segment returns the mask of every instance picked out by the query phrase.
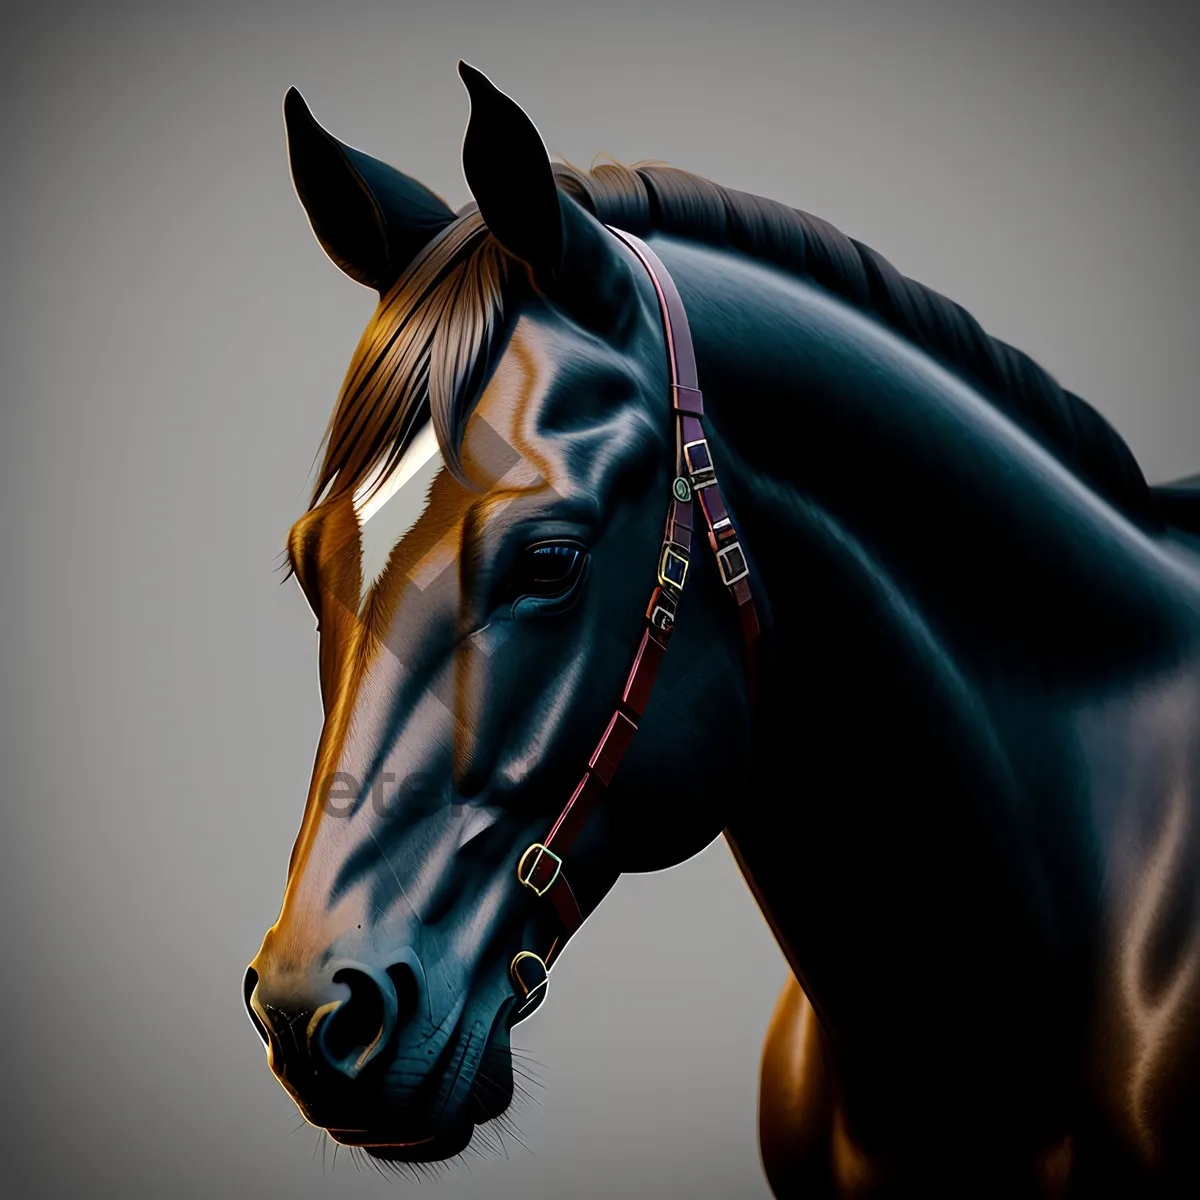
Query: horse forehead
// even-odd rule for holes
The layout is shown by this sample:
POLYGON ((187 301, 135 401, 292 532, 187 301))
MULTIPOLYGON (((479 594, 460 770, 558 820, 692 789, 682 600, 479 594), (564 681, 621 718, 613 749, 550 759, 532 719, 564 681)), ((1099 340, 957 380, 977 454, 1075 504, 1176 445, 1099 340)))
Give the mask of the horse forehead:
MULTIPOLYGON (((541 491, 547 485, 565 487, 570 468, 555 440, 558 424, 580 424, 599 377, 617 370, 618 355, 598 339, 584 337, 561 313, 539 302, 516 317, 507 342, 464 430, 461 459, 465 474, 485 490, 496 486, 512 491, 541 491)), ((353 505, 360 532, 361 579, 359 613, 398 547, 426 516, 438 482, 449 474, 431 421, 426 423, 413 439, 400 460, 384 476, 382 464, 355 490, 353 505)))
MULTIPOLYGON (((426 422, 413 438, 398 462, 387 471, 381 463, 355 490, 352 506, 359 529, 360 578, 358 610, 361 614, 368 596, 384 575, 398 548, 428 517, 436 526, 447 525, 421 559, 442 559, 446 553, 455 553, 460 520, 445 521, 446 514, 431 513, 431 504, 439 491, 455 505, 460 519, 472 498, 453 485, 431 420, 426 422)), ((491 421, 480 411, 469 423, 461 454, 463 468, 483 491, 496 486, 512 489, 535 488, 543 479, 540 454, 519 423, 500 419, 505 406, 493 409, 491 421)))

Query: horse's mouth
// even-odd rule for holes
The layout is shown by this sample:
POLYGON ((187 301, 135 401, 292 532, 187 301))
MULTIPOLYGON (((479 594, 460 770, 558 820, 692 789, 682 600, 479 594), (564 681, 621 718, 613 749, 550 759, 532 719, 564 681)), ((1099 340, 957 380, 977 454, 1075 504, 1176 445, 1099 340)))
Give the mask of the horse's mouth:
POLYGON ((325 1131, 340 1144, 370 1150, 376 1149, 389 1150, 427 1145, 437 1140, 437 1136, 433 1135, 412 1141, 382 1141, 374 1140, 382 1135, 366 1130, 350 1130, 330 1128, 325 1131))
POLYGON ((469 1095, 470 1116, 462 1115, 454 1124, 420 1136, 411 1130, 401 1133, 395 1130, 374 1129, 352 1130, 327 1128, 329 1135, 340 1144, 356 1147, 381 1160, 405 1162, 435 1162, 453 1158, 467 1149, 478 1125, 501 1115, 509 1106, 511 1095, 497 1096, 490 1086, 482 1092, 472 1085, 469 1095))
POLYGON ((475 1124, 469 1121, 454 1129, 411 1141, 391 1140, 385 1135, 368 1131, 328 1129, 329 1135, 340 1144, 361 1149, 371 1156, 380 1160, 404 1162, 434 1162, 452 1158, 466 1149, 474 1133, 475 1124))
MULTIPOLYGON (((360 1149, 380 1160, 404 1162, 435 1162, 455 1157, 468 1147, 477 1125, 499 1116, 508 1109, 512 1096, 512 1071, 506 1037, 498 1038, 497 1034, 505 1028, 503 1009, 485 1042, 482 1054, 466 1074, 461 1056, 448 1081, 447 1103, 457 1092, 461 1099, 453 1108, 455 1114, 447 1125, 410 1112, 402 1125, 373 1125, 367 1120, 362 1127, 343 1128, 333 1124, 325 1126, 327 1133, 339 1144, 360 1149)), ((444 1051, 453 1062, 457 1048, 453 1041, 444 1051)))

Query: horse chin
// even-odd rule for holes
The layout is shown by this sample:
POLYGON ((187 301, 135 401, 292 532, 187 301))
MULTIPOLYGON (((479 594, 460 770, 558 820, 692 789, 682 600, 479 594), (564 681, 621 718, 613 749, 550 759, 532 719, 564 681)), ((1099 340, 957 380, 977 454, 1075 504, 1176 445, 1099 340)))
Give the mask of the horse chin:
POLYGON ((511 1103, 511 1090, 504 1096, 497 1096, 493 1088, 479 1089, 477 1080, 470 1092, 471 1106, 475 1114, 474 1119, 463 1118, 455 1124, 427 1137, 410 1141, 389 1141, 383 1136, 374 1137, 334 1130, 328 1130, 331 1137, 342 1144, 356 1146, 374 1158, 390 1162, 432 1163, 455 1157, 467 1148, 478 1125, 502 1115, 511 1103))

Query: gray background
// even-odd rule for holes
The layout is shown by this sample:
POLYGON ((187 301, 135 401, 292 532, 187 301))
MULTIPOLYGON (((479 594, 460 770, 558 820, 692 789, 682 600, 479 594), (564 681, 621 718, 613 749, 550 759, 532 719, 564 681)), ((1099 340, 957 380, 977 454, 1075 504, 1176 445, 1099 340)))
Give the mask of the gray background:
MULTIPOLYGON (((4 1196, 343 1196, 403 1191, 340 1160, 332 1172, 269 1073, 239 1001, 239 976, 277 911, 319 724, 311 615, 274 570, 287 526, 302 511, 311 460, 372 300, 322 258, 290 189, 279 105, 286 86, 298 84, 328 128, 463 203, 458 151, 468 105, 453 66, 466 56, 524 103, 557 153, 583 166, 601 151, 624 161, 653 156, 817 212, 971 309, 990 331, 1024 348, 1116 422, 1154 479, 1200 470, 1197 379, 1196 6, 906 3, 539 4, 137 6, 5 7, 3 19, 2 537, 3 1013, 4 1196)), ((556 970, 552 1001, 520 1031, 519 1043, 544 1064, 545 1102, 520 1121, 533 1152, 459 1168, 424 1190, 439 1197, 762 1196, 754 1111, 759 1047, 785 967, 720 841, 683 867, 621 882, 556 970)))

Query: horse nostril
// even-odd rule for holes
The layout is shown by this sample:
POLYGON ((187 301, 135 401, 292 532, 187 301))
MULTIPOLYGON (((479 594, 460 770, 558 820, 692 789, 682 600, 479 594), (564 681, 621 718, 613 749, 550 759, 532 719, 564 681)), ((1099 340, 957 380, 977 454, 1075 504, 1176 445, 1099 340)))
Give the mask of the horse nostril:
POLYGON ((245 1006, 251 1022, 265 1046, 269 1046, 269 1035, 261 1020, 252 1006, 252 998, 259 981, 259 976, 253 967, 248 967, 243 980, 243 997, 245 1006))
POLYGON ((378 980, 375 975, 355 968, 342 968, 333 975, 333 982, 347 986, 350 990, 350 998, 330 1006, 328 1014, 315 1030, 317 1047, 329 1064, 352 1078, 380 1051, 395 1025, 396 1009, 396 994, 389 978, 378 980))

